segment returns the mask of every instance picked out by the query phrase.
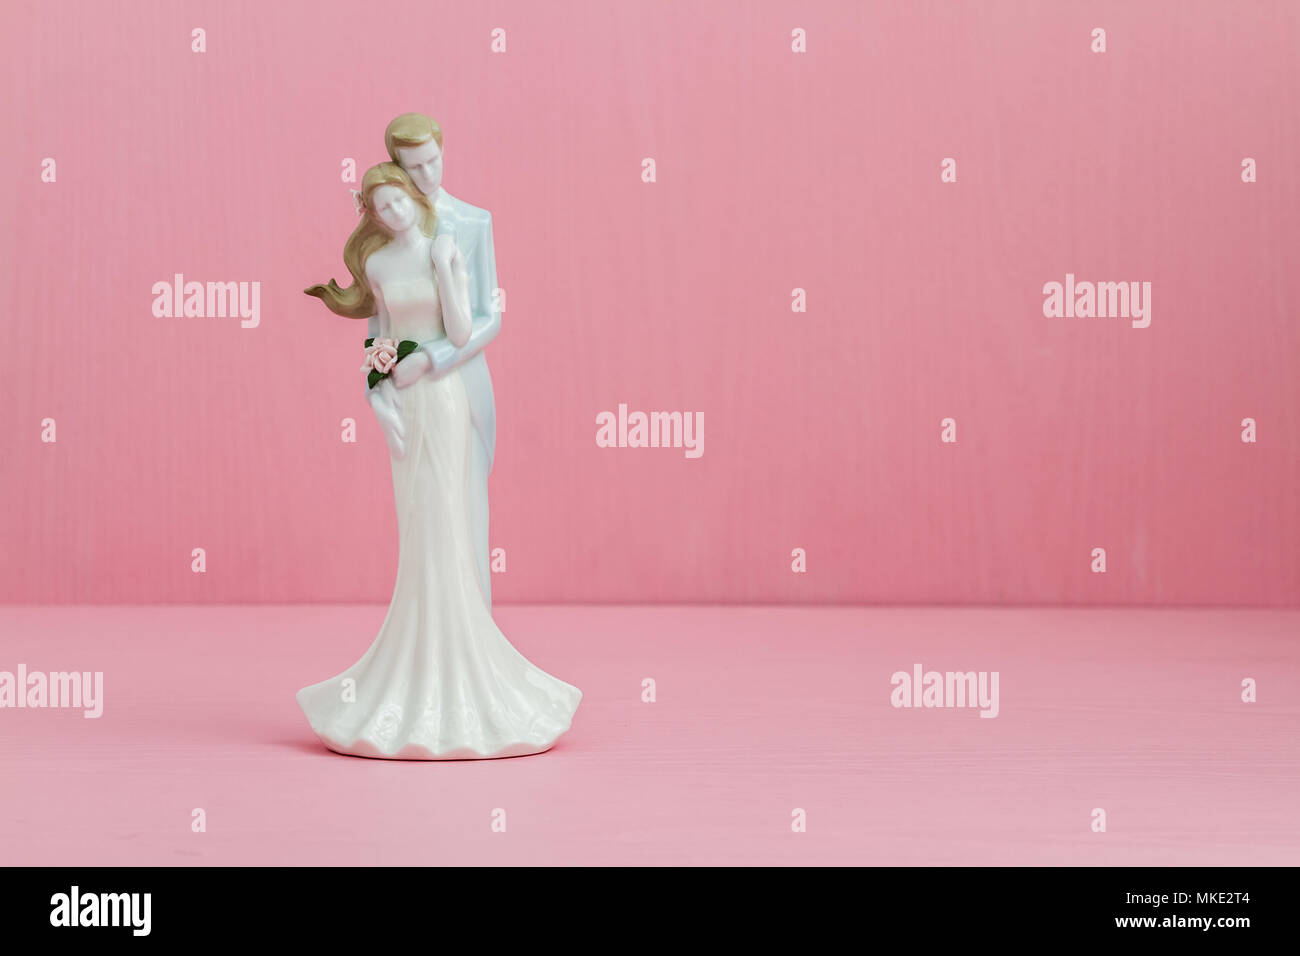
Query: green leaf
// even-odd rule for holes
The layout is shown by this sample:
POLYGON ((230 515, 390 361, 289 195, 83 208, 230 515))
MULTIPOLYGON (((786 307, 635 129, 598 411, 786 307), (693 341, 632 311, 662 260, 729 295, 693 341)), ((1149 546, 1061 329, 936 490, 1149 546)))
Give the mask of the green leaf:
POLYGON ((409 340, 403 340, 398 344, 397 351, 398 360, 405 358, 419 347, 417 342, 409 340))
POLYGON ((377 383, 384 378, 387 377, 386 373, 380 373, 376 370, 372 369, 368 374, 367 379, 369 388, 374 388, 377 383))
POLYGON ((364 344, 367 349, 372 345, 374 341, 374 336, 366 339, 364 344))

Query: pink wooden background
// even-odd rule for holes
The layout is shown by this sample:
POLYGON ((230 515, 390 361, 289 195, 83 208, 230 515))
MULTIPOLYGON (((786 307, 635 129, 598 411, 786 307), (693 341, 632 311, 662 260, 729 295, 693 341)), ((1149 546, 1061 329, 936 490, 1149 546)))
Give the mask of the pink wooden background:
POLYGON ((382 128, 399 111, 429 111, 446 129, 446 188, 493 213, 506 314, 489 356, 500 416, 491 541, 508 559, 493 581, 497 601, 1300 604, 1300 336, 1296 231, 1300 127, 1300 6, 1292 2, 395 3, 328 8, 312 3, 40 3, 6 2, 0 32, 4 329, 9 348, 0 421, 0 602, 387 601, 397 557, 387 452, 358 387, 361 325, 332 316, 300 290, 344 271, 340 252, 354 219, 339 164, 383 160, 382 128), (1084 280, 1152 282, 1152 323, 1043 317, 1041 286, 1070 272, 1084 280), (619 407, 704 413, 705 451, 596 448, 595 415, 619 407), (154 318, 152 286, 180 272, 192 280, 260 282, 259 327, 226 318, 154 318), (1092 548, 1107 548, 1108 573, 1090 572, 1092 548), (339 441, 343 418, 358 419, 358 443, 339 441), (939 442, 942 418, 957 420, 958 443, 939 442), (791 573, 791 549, 807 549, 807 574, 791 573), (1090 52, 1092 28, 1107 29, 1107 53, 1090 52), (1258 443, 1240 442, 1244 417, 1258 421, 1258 443), (958 182, 939 181, 944 157, 957 159, 958 182), (1257 160, 1258 183, 1241 182, 1242 158, 1257 160), (807 53, 791 52, 791 29, 807 30, 807 53), (206 574, 189 569, 194 547, 207 549, 206 574), (42 419, 57 421, 57 443, 41 443, 42 419), (793 288, 806 289, 807 313, 791 312, 793 288), (206 53, 190 52, 193 28, 206 30, 206 53), (657 183, 640 181, 645 157, 657 161, 657 183), (493 28, 505 29, 506 53, 490 51, 493 28), (44 159, 57 161, 57 182, 41 182, 44 159))

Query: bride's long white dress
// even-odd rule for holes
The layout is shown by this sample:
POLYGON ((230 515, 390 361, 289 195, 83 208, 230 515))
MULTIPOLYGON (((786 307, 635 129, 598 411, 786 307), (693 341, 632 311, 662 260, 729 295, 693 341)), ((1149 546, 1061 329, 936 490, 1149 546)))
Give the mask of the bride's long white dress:
MULTIPOLYGON (((398 567, 392 600, 377 637, 359 661, 339 675, 298 691, 297 699, 313 729, 328 749, 357 756, 424 760, 508 757, 545 752, 569 729, 583 692, 539 669, 514 648, 493 621, 480 590, 469 528, 468 475, 472 429, 467 394, 458 369, 436 380, 427 375, 397 393, 405 437, 405 456, 391 461, 400 538, 398 567)), ((423 342, 444 334, 436 280, 422 278, 386 283, 383 292, 390 319, 389 336, 423 342)))

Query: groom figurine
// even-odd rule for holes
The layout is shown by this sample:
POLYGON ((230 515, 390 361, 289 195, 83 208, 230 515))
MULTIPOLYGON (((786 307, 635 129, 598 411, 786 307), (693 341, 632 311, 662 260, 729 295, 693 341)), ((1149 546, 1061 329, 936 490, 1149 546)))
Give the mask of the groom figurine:
MULTIPOLYGON (((492 341, 500 330, 500 314, 496 307, 497 278, 490 212, 450 196, 441 186, 443 168, 442 131, 434 119, 419 113, 409 113, 397 117, 386 127, 385 140, 391 160, 404 168, 417 186, 433 203, 436 216, 436 235, 450 234, 467 265, 473 331, 465 345, 458 348, 446 337, 422 343, 419 349, 396 365, 390 377, 366 393, 392 450, 399 456, 404 453, 404 438, 397 409, 401 402, 400 391, 426 374, 438 379, 459 366, 467 390, 472 424, 469 485, 470 529, 477 560, 479 582, 487 607, 491 610, 490 566, 488 543, 489 518, 487 484, 493 461, 495 441, 495 411, 493 390, 483 348, 492 341)), ((369 317, 369 336, 379 336, 378 316, 369 317)))

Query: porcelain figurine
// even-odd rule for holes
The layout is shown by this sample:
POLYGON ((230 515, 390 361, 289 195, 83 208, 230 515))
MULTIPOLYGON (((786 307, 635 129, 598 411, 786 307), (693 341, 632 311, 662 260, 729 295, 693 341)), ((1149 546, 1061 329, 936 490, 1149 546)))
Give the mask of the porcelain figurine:
MULTIPOLYGON (((481 587, 491 608, 491 579, 488 540, 489 517, 487 484, 493 461, 495 444, 495 404, 484 349, 500 331, 500 314, 495 305, 497 275, 490 212, 453 197, 442 188, 443 161, 442 132, 437 123, 425 114, 409 113, 396 117, 385 130, 385 144, 391 161, 405 168, 421 192, 433 202, 436 215, 436 234, 451 236, 463 255, 468 272, 471 319, 470 338, 461 346, 444 337, 422 344, 422 352, 393 376, 393 386, 368 391, 371 405, 392 448, 400 455, 404 436, 394 405, 400 390, 427 373, 437 379, 459 368, 469 395, 474 441, 471 451, 470 518, 481 587)), ((378 336, 378 315, 369 317, 369 336, 378 336)))
POLYGON ((343 252, 353 283, 342 289, 334 280, 305 290, 341 317, 369 320, 363 353, 364 387, 388 441, 399 532, 399 561, 393 595, 380 631, 359 661, 338 676, 299 690, 297 699, 313 730, 328 749, 358 756, 427 760, 506 757, 545 752, 569 729, 583 692, 536 667, 510 644, 491 616, 486 540, 486 479, 494 453, 495 411, 483 348, 499 331, 490 214, 451 197, 441 189, 441 130, 426 116, 407 113, 390 124, 386 138, 393 159, 368 169, 355 196, 360 219, 343 252))

